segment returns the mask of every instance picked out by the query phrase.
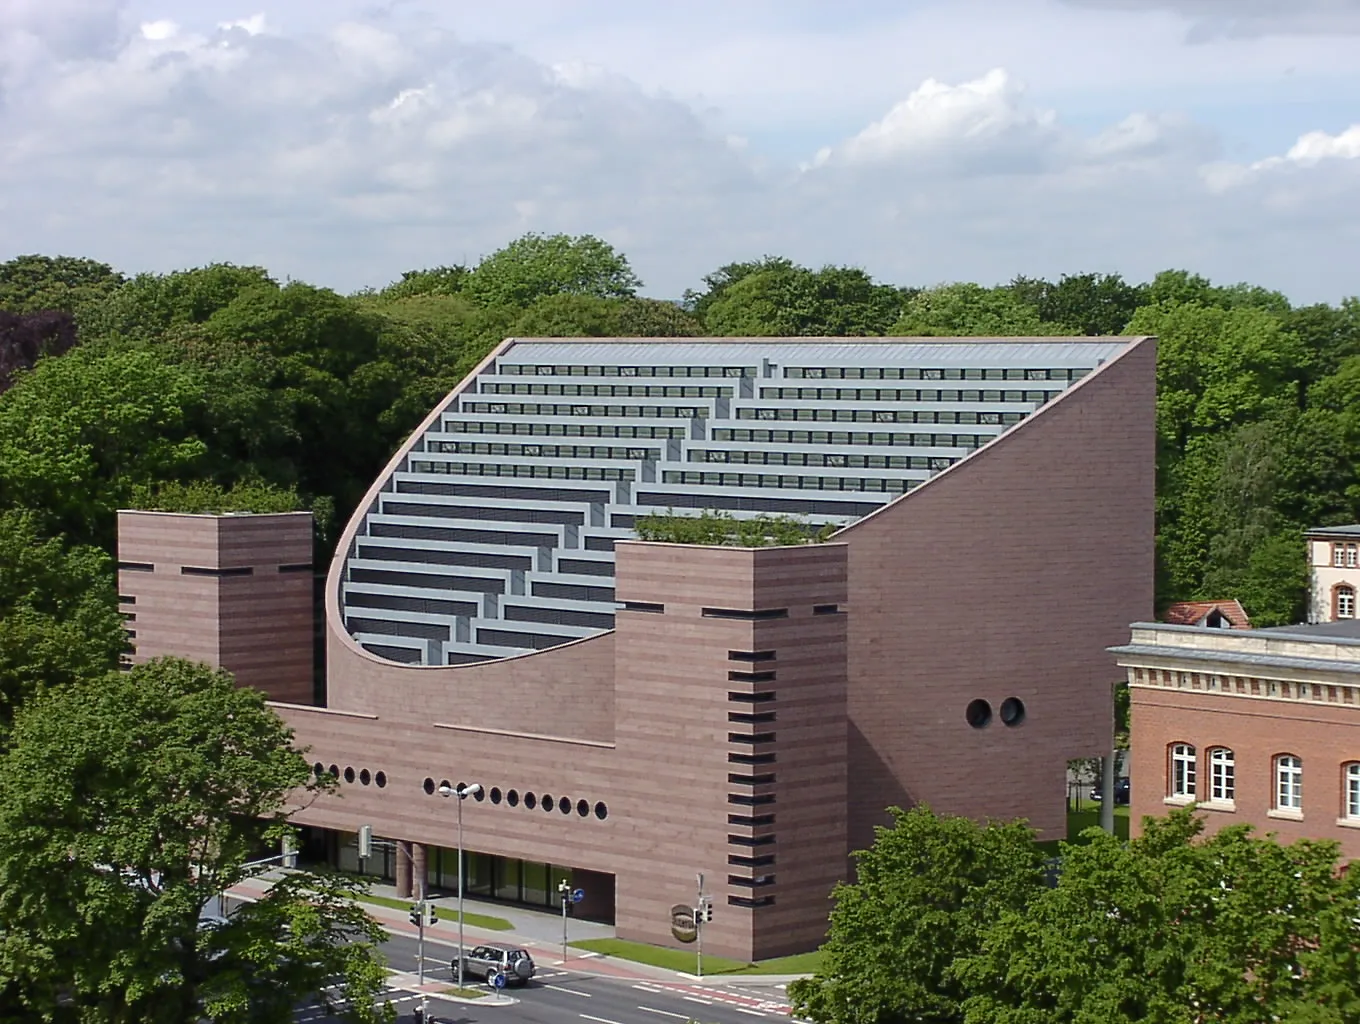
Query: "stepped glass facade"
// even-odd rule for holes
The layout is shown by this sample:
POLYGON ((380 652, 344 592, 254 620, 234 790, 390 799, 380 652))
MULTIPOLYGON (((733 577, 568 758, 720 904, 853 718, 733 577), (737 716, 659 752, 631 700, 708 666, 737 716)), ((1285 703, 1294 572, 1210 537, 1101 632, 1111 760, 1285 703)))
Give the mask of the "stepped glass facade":
POLYGON ((422 423, 375 483, 342 537, 326 585, 326 706, 284 695, 278 705, 320 771, 341 778, 340 796, 320 798, 295 813, 330 856, 345 863, 360 824, 373 824, 398 885, 449 885, 457 808, 437 794, 441 784, 481 782, 483 793, 463 805, 468 891, 493 898, 548 904, 559 877, 587 890, 578 914, 615 921, 621 937, 678 945, 671 909, 694 902, 698 873, 717 908, 704 933, 705 950, 746 959, 811 949, 825 933, 829 891, 892 808, 927 803, 944 813, 1027 818, 1048 836, 1065 833, 1065 762, 1110 750, 1114 667, 1106 649, 1152 611, 1154 341, 1148 338, 1048 339, 508 339, 422 423), (747 550, 638 542, 638 516, 704 512, 787 515, 834 532, 827 542, 747 550))

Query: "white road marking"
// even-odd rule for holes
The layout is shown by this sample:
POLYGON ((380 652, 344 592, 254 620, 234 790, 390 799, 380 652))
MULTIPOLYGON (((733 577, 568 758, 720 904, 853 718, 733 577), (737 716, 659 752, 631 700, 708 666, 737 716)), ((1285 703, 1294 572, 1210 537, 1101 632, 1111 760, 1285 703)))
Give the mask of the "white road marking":
POLYGON ((561 986, 549 984, 545 984, 543 987, 563 992, 585 998, 591 998, 591 994, 570 989, 561 986))
POLYGON ((638 1009, 652 1013, 685 1020, 689 1019, 689 1015, 639 1005, 638 1009))
POLYGON ((645 984, 638 983, 632 986, 633 988, 651 993, 663 993, 665 990, 661 988, 645 984))
POLYGON ((682 996, 683 1000, 699 1003, 703 1005, 712 1005, 712 1001, 691 996, 682 996))
POLYGON ((596 1017, 582 1013, 580 1016, 585 1019, 597 1022, 600 1024, 620 1024, 620 1022, 613 1021, 608 1019, 596 1017))
POLYGON ((766 1015, 762 1013, 740 1007, 734 1007, 735 1011, 750 1015, 762 1017, 766 1015))

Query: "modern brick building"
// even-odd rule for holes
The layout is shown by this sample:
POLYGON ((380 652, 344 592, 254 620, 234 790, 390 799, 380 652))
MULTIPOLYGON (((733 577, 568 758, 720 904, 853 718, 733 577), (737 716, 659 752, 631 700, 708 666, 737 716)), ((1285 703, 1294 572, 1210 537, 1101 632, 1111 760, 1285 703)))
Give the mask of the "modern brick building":
MULTIPOLYGON (((463 804, 468 892, 551 906, 559 878, 587 890, 578 913, 615 921, 621 937, 672 944, 671 907, 692 903, 699 872, 717 904, 704 949, 752 959, 808 949, 824 935, 830 889, 892 807, 926 802, 946 813, 1028 818, 1048 836, 1064 835, 1066 762, 1110 753, 1114 670, 1106 650, 1152 610, 1155 345, 1151 338, 1047 339, 506 340, 426 419, 374 484, 341 538, 326 586, 327 706, 266 686, 317 766, 341 778, 340 794, 297 809, 322 853, 352 867, 360 824, 393 841, 368 869, 453 887, 456 806, 438 795, 441 784, 480 783, 483 792, 463 804), (668 511, 790 514, 838 528, 829 542, 770 548, 695 547, 634 541, 636 516, 668 511)), ((142 551, 155 575, 121 574, 129 597, 174 559, 142 551)))

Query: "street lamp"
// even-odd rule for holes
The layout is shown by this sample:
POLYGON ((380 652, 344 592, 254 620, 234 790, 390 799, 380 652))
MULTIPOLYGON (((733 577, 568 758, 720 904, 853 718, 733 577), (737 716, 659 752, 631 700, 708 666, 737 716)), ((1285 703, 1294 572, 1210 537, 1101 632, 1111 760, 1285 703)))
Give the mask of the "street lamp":
POLYGON ((474 796, 483 789, 479 783, 460 784, 456 790, 447 784, 441 785, 437 791, 444 799, 455 795, 458 799, 458 840, 457 885, 459 948, 457 975, 457 987, 463 988, 464 944, 464 855, 462 813, 463 801, 469 796, 474 796))

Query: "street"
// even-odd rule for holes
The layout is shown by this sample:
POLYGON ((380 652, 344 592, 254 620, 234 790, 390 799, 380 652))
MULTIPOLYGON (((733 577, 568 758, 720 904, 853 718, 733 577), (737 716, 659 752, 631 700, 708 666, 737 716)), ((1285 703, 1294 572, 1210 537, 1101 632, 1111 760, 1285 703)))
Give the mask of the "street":
MULTIPOLYGON (((565 971, 548 963, 539 963, 535 980, 523 988, 509 989, 500 1001, 490 992, 474 1004, 429 998, 430 1019, 447 1024, 665 1024, 693 1020, 709 1024, 751 1024, 760 1017, 772 1022, 789 1020, 782 992, 772 988, 721 988, 701 982, 638 982, 598 976, 579 971, 565 971)), ((416 940, 396 935, 382 946, 391 967, 403 976, 416 974, 416 940)), ((426 940, 426 980, 452 984, 451 944, 426 940)), ((410 1022, 420 1002, 419 995, 394 989, 388 996, 399 1011, 398 1021, 410 1022)), ((331 1024, 339 1019, 304 1007, 296 1015, 297 1024, 331 1024)), ((485 989, 484 985, 469 983, 468 987, 485 989)))

